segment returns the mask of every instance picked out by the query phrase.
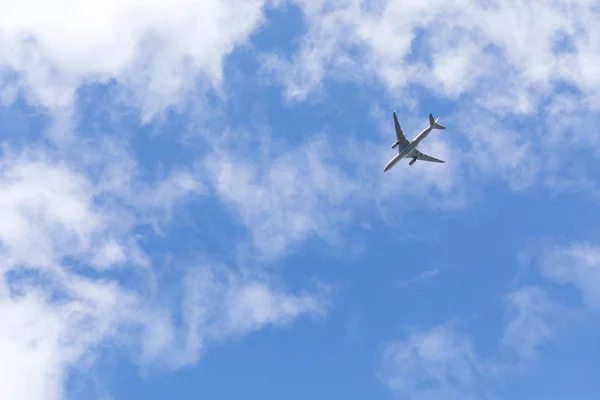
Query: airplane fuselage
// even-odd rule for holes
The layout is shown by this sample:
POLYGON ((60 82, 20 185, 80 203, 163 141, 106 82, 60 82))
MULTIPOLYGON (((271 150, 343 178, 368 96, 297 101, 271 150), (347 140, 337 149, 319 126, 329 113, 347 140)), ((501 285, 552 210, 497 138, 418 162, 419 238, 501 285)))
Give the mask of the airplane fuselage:
POLYGON ((400 150, 398 154, 392 158, 384 168, 384 172, 390 169, 398 162, 409 154, 415 149, 416 149, 420 142, 424 139, 430 134, 433 129, 433 126, 429 126, 419 133, 407 146, 400 150))

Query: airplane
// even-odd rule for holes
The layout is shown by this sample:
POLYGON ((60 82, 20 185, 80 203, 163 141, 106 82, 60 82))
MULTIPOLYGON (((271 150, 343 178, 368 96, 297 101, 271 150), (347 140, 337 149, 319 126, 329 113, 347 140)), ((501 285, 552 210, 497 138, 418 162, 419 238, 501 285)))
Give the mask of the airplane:
POLYGON ((384 173, 390 169, 399 161, 404 158, 412 158, 408 165, 411 166, 418 160, 439 163, 445 163, 445 161, 440 160, 422 153, 416 149, 417 147, 422 140, 434 129, 443 130, 447 128, 437 123, 440 118, 434 119, 431 113, 429 115, 430 126, 424 129, 410 142, 405 137, 398 121, 395 109, 393 115, 395 126, 397 141, 390 147, 394 148, 398 147, 398 154, 391 159, 384 168, 384 173))

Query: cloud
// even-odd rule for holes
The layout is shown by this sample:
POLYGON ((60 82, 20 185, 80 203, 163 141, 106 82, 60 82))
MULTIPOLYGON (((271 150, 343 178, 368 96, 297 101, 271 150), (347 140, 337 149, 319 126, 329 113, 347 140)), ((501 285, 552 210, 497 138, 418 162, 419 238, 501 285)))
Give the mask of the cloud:
POLYGON ((19 157, 7 157, 2 160, 3 177, 1 183, 3 193, 0 209, 2 216, 0 236, 4 258, 3 271, 18 266, 38 268, 50 268, 61 258, 67 256, 86 256, 97 257, 104 247, 98 244, 112 242, 112 238, 105 234, 111 231, 109 224, 93 206, 92 186, 85 176, 75 173, 64 163, 47 161, 41 157, 23 155, 19 157))
POLYGON ((483 393, 479 393, 475 388, 481 379, 485 378, 487 367, 476 353, 470 340, 456 331, 456 327, 449 323, 432 328, 427 331, 413 331, 407 339, 395 341, 386 344, 379 373, 380 378, 385 381, 390 389, 406 398, 415 399, 431 399, 443 397, 447 399, 472 398, 482 398, 483 393))
POLYGON ((411 278, 397 282, 397 285, 404 287, 420 282, 422 282, 434 278, 439 275, 440 271, 438 268, 434 268, 425 271, 411 278))
POLYGON ((581 295, 585 307, 592 309, 598 309, 600 306, 600 246, 585 242, 568 245, 543 246, 545 251, 538 258, 539 266, 541 273, 548 279, 560 285, 570 285, 577 289, 581 295))
POLYGON ((408 399, 492 399, 508 379, 528 370, 518 368, 523 365, 531 367, 531 361, 537 357, 542 346, 551 343, 559 328, 561 307, 556 304, 545 291, 536 287, 524 287, 506 295, 505 306, 506 321, 498 348, 494 351, 479 351, 474 344, 474 336, 464 332, 456 322, 447 322, 429 329, 419 330, 412 329, 407 338, 390 341, 385 344, 378 375, 393 393, 408 399))
POLYGON ((527 359, 534 357, 538 354, 539 347, 552 341, 555 337, 555 333, 559 328, 567 319, 562 317, 567 315, 569 310, 553 300, 549 293, 538 287, 530 286, 521 288, 505 296, 505 304, 507 321, 501 341, 502 346, 507 350, 516 354, 518 358, 527 359))
POLYGON ((289 100, 302 101, 323 90, 331 80, 383 87, 398 107, 412 108, 422 89, 433 98, 451 100, 451 113, 457 117, 447 121, 452 139, 452 163, 460 164, 459 173, 478 179, 498 176, 516 191, 540 184, 553 191, 574 190, 597 193, 598 189, 588 161, 579 151, 589 152, 590 145, 597 151, 597 141, 580 133, 596 124, 600 83, 588 68, 600 52, 600 43, 589 38, 598 36, 598 27, 590 21, 600 15, 592 0, 556 1, 549 5, 541 1, 521 2, 512 0, 465 2, 383 0, 375 2, 344 0, 329 2, 318 0, 298 0, 293 3, 304 13, 307 29, 296 52, 291 55, 263 54, 264 73, 276 74, 289 100), (468 139, 466 145, 459 142, 464 138, 468 139))
POLYGON ((408 399, 461 398, 491 398, 506 389, 506 383, 525 374, 530 374, 537 361, 544 356, 543 350, 569 334, 569 328, 577 321, 595 325, 595 316, 581 319, 586 316, 562 297, 563 292, 552 290, 554 285, 572 285, 581 293, 586 311, 597 311, 596 295, 600 282, 596 277, 600 260, 598 248, 588 243, 581 243, 564 246, 546 245, 526 250, 521 256, 528 255, 528 260, 544 279, 533 284, 522 285, 504 296, 504 323, 497 347, 490 349, 475 349, 475 341, 482 343, 477 328, 472 332, 466 332, 455 322, 447 322, 429 329, 411 329, 405 338, 390 341, 385 344, 378 375, 392 392, 408 399))
POLYGON ((86 3, 65 0, 59 6, 42 1, 30 0, 18 3, 5 2, 0 22, 0 70, 13 72, 0 81, 4 95, 17 89, 23 90, 34 103, 53 109, 71 106, 75 92, 80 86, 88 83, 116 81, 135 104, 141 106, 144 118, 150 118, 169 106, 178 105, 194 86, 189 84, 197 78, 217 87, 221 84, 223 59, 237 46, 243 45, 251 34, 263 21, 263 9, 269 4, 262 0, 201 1, 183 0, 174 2, 129 0, 86 3))
MULTIPOLYGON (((303 11, 307 27, 300 48, 290 61, 271 54, 264 57, 267 70, 279 72, 290 97, 304 98, 329 75, 367 81, 373 76, 395 92, 411 83, 421 84, 436 93, 453 98, 468 92, 490 108, 533 112, 538 95, 551 92, 555 82, 566 81, 592 97, 600 84, 592 69, 599 45, 591 39, 598 28, 591 22, 597 13, 593 1, 555 2, 547 7, 539 2, 522 3, 508 0, 493 3, 441 2, 437 0, 422 2, 380 1, 374 4, 362 1, 339 0, 333 3, 320 0, 289 1, 303 11)), ((2 14, 0 38, 3 44, 0 59, 3 98, 9 100, 22 89, 33 102, 55 109, 70 105, 76 90, 84 84, 114 82, 123 89, 126 97, 142 108, 144 119, 150 118, 170 106, 179 105, 196 86, 219 88, 222 81, 224 60, 236 47, 245 46, 253 33, 265 22, 264 9, 279 6, 285 2, 263 0, 241 1, 204 1, 200 3, 189 0, 144 2, 137 0, 91 4, 67 1, 59 8, 34 0, 9 6, 2 14)))
POLYGON ((250 230, 256 247, 264 257, 274 257, 284 255, 289 246, 314 236, 326 239, 333 238, 335 228, 346 222, 350 213, 342 207, 358 190, 357 184, 334 163, 335 157, 328 155, 328 148, 325 141, 318 140, 301 147, 294 151, 278 155, 263 168, 257 166, 265 163, 264 159, 243 161, 226 151, 217 148, 214 154, 206 158, 202 164, 218 196, 228 204, 250 230))
MULTIPOLYGON (((345 139, 345 146, 341 148, 324 134, 314 133, 304 144, 291 148, 287 145, 270 143, 260 146, 260 151, 253 151, 251 147, 238 145, 243 141, 243 133, 232 133, 227 139, 210 141, 211 153, 200 161, 195 171, 197 179, 207 183, 209 187, 250 232, 253 244, 260 256, 268 258, 282 257, 307 239, 319 238, 331 245, 345 244, 343 231, 355 222, 361 206, 367 204, 381 217, 386 218, 389 211, 395 218, 414 207, 421 207, 425 202, 437 207, 455 208, 462 205, 462 187, 456 179, 452 167, 440 171, 435 165, 423 163, 411 170, 398 168, 391 174, 383 174, 383 167, 390 156, 382 147, 371 141, 359 140, 349 137, 345 139), (396 205, 399 193, 413 201, 406 201, 400 211, 396 205), (403 190, 410 184, 410 191, 403 190)), ((438 157, 449 156, 449 149, 443 139, 432 139, 429 144, 438 157)))
MULTIPOLYGON (((358 2, 341 0, 336 2, 296 1, 306 16, 308 32, 295 59, 266 56, 264 66, 279 73, 291 98, 304 99, 329 77, 382 82, 397 94, 414 82, 450 98, 470 97, 470 111, 493 110, 479 120, 478 132, 494 128, 501 136, 470 135, 470 154, 450 145, 451 137, 430 137, 426 152, 449 161, 443 169, 427 164, 385 175, 380 172, 390 153, 380 142, 348 139, 342 152, 320 136, 292 149, 240 152, 213 144, 209 156, 192 168, 173 169, 159 179, 149 179, 121 140, 61 141, 55 154, 46 149, 4 154, 1 167, 0 236, 0 307, 8 317, 0 341, 3 357, 0 369, 9 378, 0 389, 0 397, 62 399, 68 370, 93 359, 97 347, 107 342, 136 348, 132 357, 145 366, 162 365, 173 368, 198 362, 207 342, 237 337, 269 325, 282 326, 305 314, 318 315, 325 311, 326 295, 319 291, 294 294, 270 277, 258 276, 246 270, 192 263, 188 274, 177 278, 181 296, 171 299, 154 275, 157 261, 143 242, 168 226, 181 204, 214 192, 250 231, 255 246, 264 257, 279 257, 303 241, 316 236, 334 244, 341 239, 340 231, 356 216, 357 204, 368 204, 387 220, 418 206, 457 207, 464 205, 465 183, 460 179, 466 165, 476 165, 481 172, 499 172, 510 182, 526 185, 537 175, 541 155, 530 153, 536 138, 500 124, 502 112, 531 112, 558 80, 565 80, 587 96, 560 103, 555 96, 549 108, 557 114, 582 104, 591 109, 596 103, 597 82, 592 66, 598 44, 593 41, 593 3, 581 1, 569 7, 500 1, 490 6, 465 7, 465 3, 358 2), (553 38, 562 31, 570 41, 571 50, 553 51, 553 38), (501 30, 509 16, 519 23, 519 29, 501 30), (139 277, 133 285, 120 279, 124 271, 139 277), (397 207, 398 194, 404 194, 401 212, 397 207)), ((93 82, 117 87, 120 98, 140 108, 145 122, 171 106, 182 105, 197 88, 221 88, 224 60, 236 47, 243 46, 262 21, 266 1, 214 1, 125 1, 88 4, 66 1, 58 7, 31 1, 12 4, 0 17, 0 82, 2 101, 9 103, 24 93, 30 102, 56 111, 71 107, 78 89, 93 82)), ((388 353, 388 380, 403 392, 413 392, 430 385, 429 396, 441 390, 458 396, 487 373, 470 340, 446 326, 396 342, 388 353), (398 368, 398 360, 415 360, 398 368)), ((545 294, 531 288, 507 296, 510 315, 504 343, 524 355, 552 336, 545 294)), ((596 304, 578 274, 548 267, 555 279, 585 287, 589 304, 596 304)), ((564 132, 557 128, 552 137, 561 138, 564 132)))
MULTIPOLYGON (((389 156, 381 142, 359 142, 347 147, 346 161, 361 162, 354 177, 344 177, 333 161, 319 165, 319 160, 308 170, 290 166, 291 158, 282 157, 268 181, 262 182, 253 166, 235 166, 237 172, 245 168, 248 181, 244 194, 259 188, 273 198, 287 216, 265 217, 264 207, 221 183, 217 193, 236 208, 245 225, 251 226, 256 243, 267 253, 283 254, 288 245, 312 236, 333 238, 331 226, 347 221, 351 212, 334 212, 329 219, 323 207, 341 205, 340 192, 346 198, 360 191, 374 190, 380 213, 389 221, 396 217, 387 214, 399 192, 398 186, 417 180, 425 181, 410 190, 413 196, 423 195, 435 206, 464 207, 466 197, 459 176, 466 172, 498 173, 516 189, 528 187, 549 163, 544 162, 556 149, 540 149, 540 135, 508 127, 493 113, 482 113, 481 108, 530 110, 539 91, 546 91, 562 70, 547 61, 549 57, 587 57, 596 46, 578 32, 594 29, 580 18, 593 12, 591 3, 581 1, 569 8, 498 2, 489 7, 481 3, 473 7, 464 3, 382 1, 370 6, 367 2, 305 0, 292 2, 303 12, 308 30, 297 53, 290 61, 271 54, 264 59, 267 70, 279 72, 291 97, 304 98, 315 88, 320 86, 326 77, 338 76, 369 83, 375 77, 397 94, 406 95, 400 89, 411 83, 421 84, 442 96, 453 98, 465 93, 476 97, 457 113, 470 116, 449 129, 465 134, 470 143, 466 150, 456 147, 457 137, 430 137, 424 147, 431 153, 448 161, 443 169, 420 164, 417 173, 400 172, 369 182, 389 156), (271 194, 281 177, 297 179, 296 194, 305 173, 307 178, 302 182, 317 185, 318 200, 307 199, 297 212, 289 194, 271 194), (518 19, 530 17, 531 21, 507 35, 501 30, 506 24, 496 15, 509 15, 518 19), (320 184, 335 185, 335 180, 316 176, 318 171, 339 177, 346 187, 338 187, 333 195, 325 194, 320 184), (577 53, 552 47, 559 32, 577 53), (373 155, 372 162, 363 159, 366 151, 373 155), (528 39, 535 51, 520 44, 528 39), (543 8, 542 19, 534 13, 543 8), (290 234, 280 232, 292 226, 290 234)), ((72 103, 76 89, 97 82, 122 89, 117 92, 141 108, 144 121, 173 105, 184 104, 195 87, 219 88, 224 78, 222 68, 227 55, 248 42, 253 32, 265 22, 264 10, 284 3, 264 1, 154 2, 129 1, 89 5, 67 2, 68 14, 60 13, 50 7, 30 1, 10 8, 0 19, 0 40, 7 45, 0 55, 0 67, 8 71, 1 83, 5 95, 19 88, 30 94, 30 100, 58 110, 72 103), (40 14, 27 12, 33 6, 40 14)), ((319 158, 324 150, 309 150, 319 158)), ((574 82, 592 82, 588 79, 570 79, 574 82)), ((553 182, 553 188, 565 187, 558 182, 553 182)), ((591 100, 594 90, 585 92, 591 100)), ((555 166, 553 172, 563 170, 555 166)))
POLYGON ((261 276, 246 269, 236 270, 226 267, 201 265, 192 267, 182 278, 180 289, 182 293, 179 309, 158 307, 143 315, 142 336, 140 363, 148 368, 163 367, 174 369, 187 365, 192 365, 198 362, 206 346, 211 342, 235 339, 268 326, 282 327, 290 324, 299 317, 304 315, 323 316, 327 311, 327 291, 323 288, 318 291, 295 294, 289 293, 271 276, 261 276), (179 325, 173 322, 177 314, 183 322, 179 325))
POLYGON ((464 133, 469 140, 470 150, 462 157, 466 167, 489 176, 497 175, 515 190, 523 189, 531 186, 539 176, 542 162, 542 157, 539 145, 532 137, 532 133, 537 133, 533 130, 529 130, 528 136, 518 129, 511 129, 490 114, 480 110, 476 119, 471 115, 458 118, 456 129, 464 133))
MULTIPOLYGON (((91 366, 105 344, 131 351, 131 359, 148 368, 165 365, 171 368, 197 362, 207 341, 235 338, 268 325, 282 326, 305 314, 320 314, 326 311, 326 292, 290 293, 271 277, 258 275, 249 271, 221 269, 213 265, 190 265, 186 275, 169 277, 180 282, 182 290, 171 291, 156 279, 157 260, 143 244, 143 239, 153 238, 151 231, 142 234, 136 229, 149 223, 164 228, 169 223, 174 207, 202 189, 188 172, 178 170, 155 182, 146 182, 137 175, 136 163, 125 154, 104 153, 100 160, 111 161, 104 170, 87 157, 75 160, 42 148, 32 148, 23 152, 6 151, 0 163, 0 184, 3 194, 0 204, 0 253, 0 307, 3 317, 3 328, 0 334, 0 370, 4 377, 0 386, 0 397, 7 398, 59 400, 65 398, 67 377, 71 368, 85 369, 91 366), (133 280, 123 279, 126 274, 133 276, 133 280)), ((95 153, 84 153, 98 155, 107 149, 97 145, 95 153)))
POLYGON ((568 332, 565 328, 578 321, 582 323, 593 323, 600 304, 597 293, 600 286, 600 247, 588 242, 564 244, 548 241, 544 241, 521 252, 523 266, 531 268, 541 277, 541 282, 524 286, 504 297, 508 320, 502 339, 503 346, 516 350, 520 357, 528 358, 537 354, 540 345, 553 342, 563 334, 568 332), (572 287, 582 300, 579 307, 571 299, 567 287, 572 287))
POLYGON ((538 1, 524 3, 511 0, 498 1, 493 3, 460 1, 451 3, 435 0, 425 2, 385 0, 372 4, 362 1, 339 0, 333 3, 320 0, 299 0, 295 2, 306 16, 308 29, 298 53, 289 61, 274 55, 266 57, 267 69, 279 71, 289 97, 303 99, 327 77, 338 77, 362 80, 372 74, 393 92, 412 84, 421 85, 435 93, 454 98, 467 93, 492 109, 533 113, 539 94, 552 92, 556 81, 565 81, 590 94, 597 90, 599 82, 590 71, 589 66, 597 56, 599 44, 587 38, 593 37, 598 26, 588 23, 599 13, 592 1, 557 1, 549 5, 538 1))
POLYGON ((0 363, 3 378, 0 384, 0 396, 7 398, 32 399, 48 399, 52 400, 64 398, 64 385, 67 375, 67 369, 82 361, 99 342, 112 336, 132 304, 132 298, 110 283, 85 281, 72 276, 62 279, 59 286, 51 286, 56 290, 62 289, 68 291, 68 297, 60 302, 55 302, 51 293, 40 289, 38 285, 24 285, 20 294, 12 295, 4 273, 0 288, 0 307, 3 317, 3 328, 0 334, 0 346, 3 356, 0 363))

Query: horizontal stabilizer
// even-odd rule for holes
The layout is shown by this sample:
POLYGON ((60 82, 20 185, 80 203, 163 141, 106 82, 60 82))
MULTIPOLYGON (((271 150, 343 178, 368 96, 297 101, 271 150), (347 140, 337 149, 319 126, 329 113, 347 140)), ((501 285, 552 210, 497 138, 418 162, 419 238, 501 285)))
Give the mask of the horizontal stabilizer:
MULTIPOLYGON (((442 125, 437 123, 437 119, 436 121, 431 113, 429 114, 429 118, 430 126, 434 127, 432 128, 434 129, 445 130, 446 128, 446 127, 442 125)), ((438 119, 439 121, 439 118, 438 119)))

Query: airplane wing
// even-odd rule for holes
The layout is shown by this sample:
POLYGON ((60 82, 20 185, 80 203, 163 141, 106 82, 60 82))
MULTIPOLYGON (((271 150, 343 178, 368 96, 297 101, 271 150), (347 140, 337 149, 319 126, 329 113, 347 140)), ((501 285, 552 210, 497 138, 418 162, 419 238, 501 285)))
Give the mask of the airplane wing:
POLYGON ((397 140, 399 149, 401 149, 405 147, 409 144, 409 142, 404 135, 396 115, 396 114, 395 110, 393 114, 394 121, 397 140))
POLYGON ((415 158, 418 160, 430 162, 441 163, 445 163, 445 161, 441 160, 435 158, 422 153, 416 149, 415 149, 404 158, 415 158))

